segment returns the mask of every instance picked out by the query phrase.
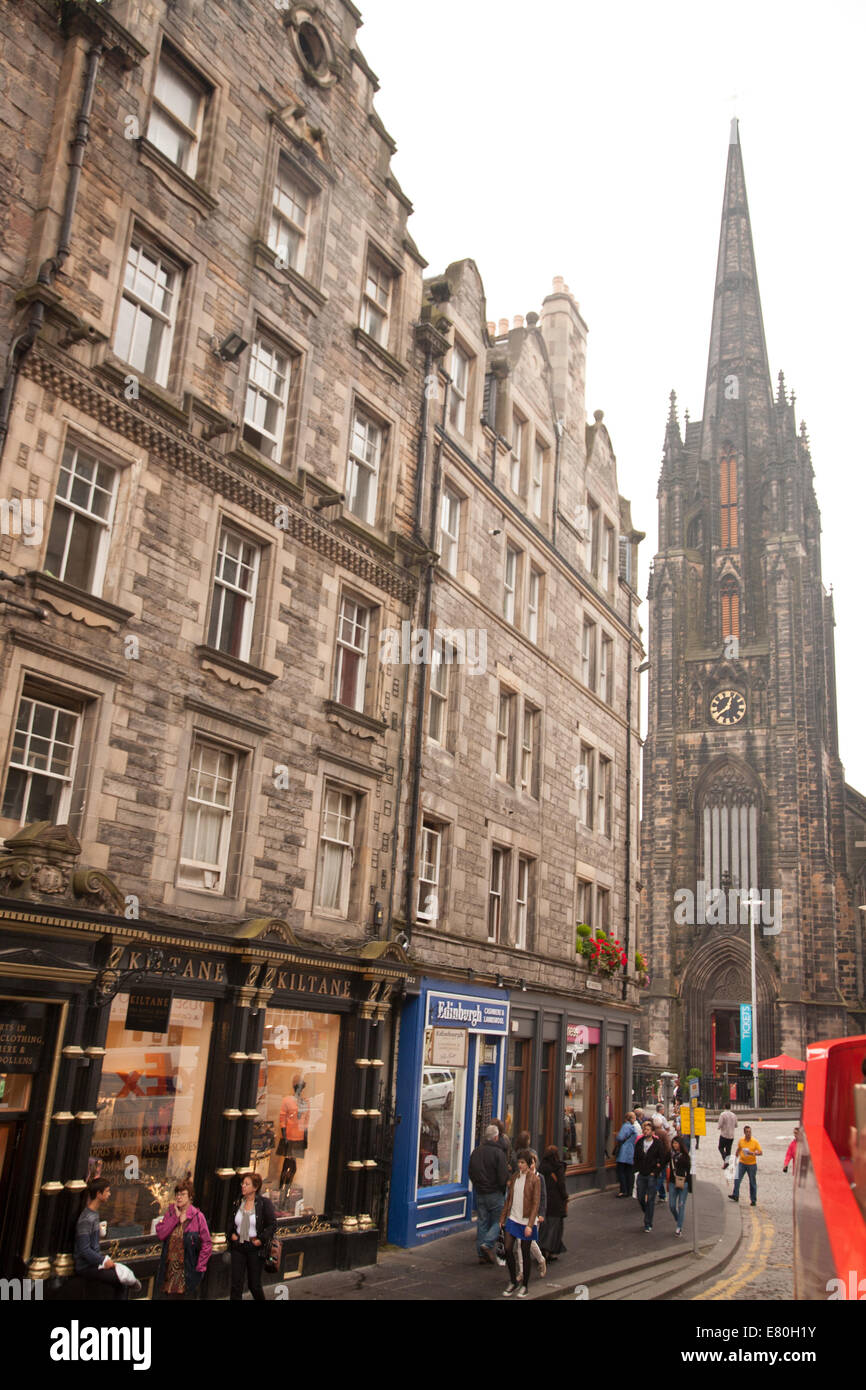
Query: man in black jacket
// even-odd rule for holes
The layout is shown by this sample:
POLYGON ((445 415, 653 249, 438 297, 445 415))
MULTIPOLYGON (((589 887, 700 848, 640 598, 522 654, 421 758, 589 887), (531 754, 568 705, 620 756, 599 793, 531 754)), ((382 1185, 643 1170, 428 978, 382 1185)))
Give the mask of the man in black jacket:
POLYGON ((653 1135, 653 1125, 648 1121, 643 1121, 642 1136, 635 1141, 634 1164, 637 1179, 636 1184, 638 1201, 644 1213, 644 1229, 647 1233, 652 1230, 654 1207, 657 1193, 658 1179, 666 1154, 660 1140, 653 1135))
POLYGON ((499 1144, 499 1132, 497 1126, 491 1124, 486 1128, 483 1142, 472 1151, 469 1162, 469 1176, 474 1188, 477 1217, 477 1230, 476 1241, 479 1262, 496 1265, 494 1250, 499 1233, 499 1218, 503 1208, 509 1175, 508 1165, 503 1151, 499 1144))

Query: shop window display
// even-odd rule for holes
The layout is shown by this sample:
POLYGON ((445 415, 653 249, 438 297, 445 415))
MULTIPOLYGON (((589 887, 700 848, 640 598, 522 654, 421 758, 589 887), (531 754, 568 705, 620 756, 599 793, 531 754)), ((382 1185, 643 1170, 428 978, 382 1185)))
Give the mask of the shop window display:
POLYGON ((263 1177, 262 1193, 273 1201, 279 1217, 296 1217, 324 1212, 340 1028, 340 1016, 310 1012, 267 1009, 259 1081, 250 1166, 263 1177))
POLYGON ((418 1189, 460 1183, 462 1169, 467 1067, 454 1065, 434 1065, 433 1042, 434 1029, 428 1028, 425 1035, 424 1066, 422 1075, 418 1170, 418 1189))
POLYGON ((598 1029, 569 1026, 564 1085, 563 1147, 565 1161, 580 1166, 593 1164, 595 1160, 595 1108, 598 1029))
POLYGON ((149 1032, 126 1028, 129 994, 117 994, 111 1006, 88 1172, 81 1177, 105 1176, 111 1179, 112 1196, 104 1212, 108 1237, 125 1238, 148 1234, 172 1198, 175 1182, 191 1177, 195 1166, 211 1032, 213 1005, 208 1001, 176 999, 171 1003, 166 1032, 149 1032))

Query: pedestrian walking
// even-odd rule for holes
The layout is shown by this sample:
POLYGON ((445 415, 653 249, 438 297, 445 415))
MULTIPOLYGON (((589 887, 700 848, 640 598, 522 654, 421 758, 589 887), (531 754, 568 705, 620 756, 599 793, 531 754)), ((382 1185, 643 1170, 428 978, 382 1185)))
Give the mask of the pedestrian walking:
POLYGON ((719 1137, 718 1146, 722 1158, 723 1170, 728 1168, 733 1141, 738 1122, 735 1114, 729 1107, 720 1113, 718 1120, 719 1137))
POLYGON ((753 1139, 750 1126, 744 1126, 743 1138, 739 1141, 735 1157, 738 1162, 738 1170, 730 1200, 738 1201, 740 1185, 743 1177, 748 1174, 750 1194, 750 1204, 755 1207, 757 1188, 756 1178, 757 1170, 757 1158, 762 1155, 762 1150, 757 1140, 753 1139))
POLYGON ((658 1177, 657 1196, 662 1202, 666 1197, 665 1183, 665 1175, 671 1149, 671 1137, 663 1113, 657 1113, 652 1116, 653 1131, 662 1146, 664 1152, 663 1163, 658 1177))
POLYGON ((691 1158, 683 1143, 681 1136, 674 1136, 671 1142, 671 1152, 668 1168, 668 1181, 669 1205, 676 1224, 675 1236, 681 1237, 688 1194, 692 1189, 691 1158))
POLYGON ((155 1282, 156 1296, 179 1301, 194 1299, 205 1274, 212 1249, 211 1237, 204 1215, 192 1204, 193 1188, 189 1181, 183 1180, 175 1184, 173 1201, 155 1228, 155 1233, 163 1246, 155 1282))
POLYGON ((541 1181, 539 1176, 531 1172, 532 1154, 526 1149, 520 1149, 517 1154, 517 1170, 510 1179, 500 1223, 504 1232, 505 1252, 511 1282, 503 1292, 506 1297, 516 1294, 520 1299, 527 1296, 532 1261, 530 1249, 532 1241, 538 1236, 537 1218, 539 1206, 541 1181), (514 1243, 520 1242, 523 1263, 522 1268, 522 1283, 518 1279, 514 1243))
POLYGON ((568 1211, 568 1194, 565 1178, 565 1166, 556 1145, 549 1145, 545 1150, 539 1169, 541 1178, 546 1190, 546 1214, 541 1230, 540 1247, 546 1262, 554 1262, 566 1249, 563 1242, 563 1223, 568 1211))
POLYGON ((636 1112, 630 1111, 626 1114, 623 1124, 617 1134, 615 1142, 616 1170, 620 1188, 617 1199, 632 1197, 634 1183, 634 1146, 642 1131, 636 1122, 636 1112))
POLYGON ((784 1158, 783 1172, 787 1173, 789 1165, 795 1161, 797 1147, 801 1132, 799 1127, 795 1127, 793 1137, 789 1145, 784 1158))
POLYGON ((483 1141, 471 1153, 469 1161, 469 1177, 473 1185, 477 1218, 476 1245, 478 1258, 481 1263, 496 1265, 495 1249, 499 1233, 499 1220, 505 1201, 505 1195, 509 1177, 509 1169, 505 1153, 499 1142, 499 1131, 495 1122, 486 1127, 483 1141))
POLYGON ((276 1213, 272 1202, 260 1193, 262 1178, 258 1173, 248 1172, 242 1175, 241 1193, 229 1224, 230 1231, 231 1283, 230 1301, 242 1301, 245 1278, 254 1301, 266 1301, 262 1285, 264 1262, 276 1229, 276 1213))
POLYGON ((644 1123, 642 1137, 636 1140, 634 1154, 634 1163, 637 1185, 637 1197, 644 1215, 644 1229, 647 1233, 652 1230, 654 1209, 658 1185, 658 1178, 665 1156, 665 1152, 658 1137, 654 1134, 652 1124, 647 1119, 644 1123))

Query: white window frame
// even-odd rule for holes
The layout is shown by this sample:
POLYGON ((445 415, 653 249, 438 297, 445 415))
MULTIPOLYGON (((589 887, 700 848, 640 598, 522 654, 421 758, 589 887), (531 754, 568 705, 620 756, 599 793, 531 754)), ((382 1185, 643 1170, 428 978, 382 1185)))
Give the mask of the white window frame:
POLYGON ((584 557, 585 565, 588 571, 596 577, 598 573, 600 509, 594 501, 587 497, 587 526, 584 557))
POLYGON ((250 659, 261 553, 261 548, 239 531, 224 523, 220 530, 215 560, 211 612, 208 630, 208 646, 245 662, 250 659), (233 652, 226 646, 221 644, 227 593, 238 595, 244 604, 238 652, 233 652), (239 573, 235 580, 228 579, 226 569, 235 564, 239 573), (235 554, 231 553, 228 545, 229 539, 241 549, 235 554), (247 584, 242 583, 240 575, 246 570, 247 584), (248 560, 244 556, 245 547, 252 552, 248 560))
POLYGON ((12 743, 4 784, 4 804, 9 791, 9 774, 13 769, 26 774, 20 816, 12 817, 22 826, 27 824, 34 818, 28 811, 34 779, 38 777, 61 786, 54 823, 60 825, 68 822, 72 793, 81 741, 82 713, 80 709, 56 703, 49 697, 43 697, 25 688, 19 697, 12 734, 12 743), (51 732, 47 735, 36 735, 33 729, 37 709, 51 711, 51 732), (72 718, 71 743, 57 738, 59 716, 72 718), (59 748, 68 749, 67 771, 59 772, 52 769, 59 748), (24 735, 22 754, 16 759, 15 746, 19 733, 24 735), (25 703, 31 706, 25 724, 20 728, 25 703), (41 746, 37 749, 33 747, 36 741, 41 746))
POLYGON ((583 684, 589 689, 595 692, 597 680, 597 653, 598 625, 594 620, 584 617, 582 632, 581 663, 581 673, 583 684))
POLYGON ((595 920, 593 930, 593 937, 600 930, 604 931, 607 937, 611 940, 611 913, 612 897, 610 888, 606 886, 596 885, 595 894, 595 920))
POLYGON ((355 844, 359 805, 359 797, 357 792, 338 783, 325 782, 323 794, 317 868, 316 911, 345 918, 349 915, 352 875, 355 859, 355 844), (337 846, 340 857, 338 900, 336 904, 323 902, 325 853, 328 845, 337 846), (338 831, 347 830, 342 838, 338 835, 328 835, 326 832, 328 817, 336 818, 338 831))
POLYGON ((509 783, 512 779, 514 726, 516 703, 516 697, 514 693, 500 687, 498 694, 496 746, 496 775, 509 783))
POLYGON ((451 378, 449 408, 449 422, 457 432, 465 437, 466 431, 467 403, 469 392, 471 360, 469 356, 456 342, 452 349, 450 374, 451 378))
POLYGON ((428 721, 428 737, 443 748, 446 744, 448 731, 448 719, 451 685, 451 667, 456 655, 453 648, 434 646, 431 655, 431 664, 428 721))
POLYGON ((537 644, 539 639, 542 584, 542 573, 533 566, 530 566, 529 577, 527 587, 527 610, 526 631, 530 641, 537 644))
POLYGON ((594 800, 595 792, 595 751, 591 746, 581 743, 580 752, 581 783, 579 787, 579 816, 580 822, 588 831, 593 829, 594 800))
POLYGON ((334 685, 334 701, 362 713, 365 707, 366 679, 372 609, 348 593, 342 593, 340 601, 336 634, 336 651, 334 685), (354 702, 348 705, 340 699, 345 662, 355 658, 355 681, 354 702))
POLYGON ((255 336, 250 352, 248 376, 245 397, 243 435, 246 442, 277 464, 281 462, 292 369, 291 354, 270 336, 259 333, 255 336), (271 430, 258 416, 267 412, 269 405, 276 409, 275 429, 271 430), (260 437, 260 443, 249 438, 248 431, 260 437))
POLYGON ((59 473, 45 559, 46 568, 51 538, 65 525, 62 556, 57 579, 65 583, 76 534, 96 527, 98 537, 90 576, 85 591, 99 597, 102 593, 118 489, 119 469, 94 452, 69 439, 65 446, 59 473), (86 459, 93 467, 93 477, 88 480, 78 473, 78 459, 86 459), (76 502, 72 496, 76 484, 83 485, 89 489, 87 503, 76 502), (93 501, 97 493, 107 497, 106 512, 104 516, 93 510, 93 501), (107 470, 111 475, 109 490, 99 482, 100 470, 107 470))
POLYGON ((206 102, 208 93, 202 81, 198 79, 168 52, 164 48, 159 58, 146 139, 172 163, 192 179, 196 174, 206 102), (196 118, 193 125, 188 124, 169 104, 167 94, 159 95, 160 79, 164 75, 169 75, 183 87, 196 96, 196 118), (164 124, 187 139, 188 143, 183 159, 178 160, 160 142, 160 132, 155 128, 154 117, 155 109, 164 124))
POLYGON ((526 435, 526 422, 515 412, 513 416, 512 441, 512 447, 510 469, 510 486, 515 495, 521 496, 523 461, 523 451, 526 435))
POLYGON ((443 489, 441 508, 440 529, 440 562, 446 571, 456 577, 458 569, 461 509, 463 498, 446 484, 443 489))
POLYGON ((514 626, 517 603, 517 593, 519 585, 519 571, 522 552, 510 543, 506 543, 504 579, 503 616, 508 623, 514 626))
POLYGON ((162 386, 167 385, 177 314, 177 307, 184 274, 179 265, 167 257, 144 237, 136 233, 131 239, 124 270, 124 282, 114 342, 114 352, 138 372, 162 386), (143 366, 136 357, 136 340, 141 319, 147 320, 149 325, 143 366), (156 292, 150 300, 139 290, 141 279, 154 285, 154 291, 161 288, 162 296, 160 304, 156 292), (132 313, 131 326, 125 325, 125 336, 128 340, 128 356, 121 348, 120 338, 122 321, 132 313), (141 269, 144 258, 155 264, 154 276, 145 275, 141 269), (170 311, 166 312, 163 305, 169 295, 170 311), (154 331, 159 334, 154 353, 154 331), (160 276, 164 277, 165 285, 159 286, 160 276), (124 305, 130 305, 130 310, 125 312, 124 305))
POLYGON ((366 262, 361 310, 361 327, 366 334, 382 346, 387 346, 390 329, 390 319, 394 282, 394 273, 379 256, 370 250, 366 262))
POLYGON ((488 943, 502 943, 504 931, 507 925, 505 920, 508 885, 508 872, 510 860, 510 851, 506 848, 494 845, 491 849, 490 874, 488 894, 488 943))
POLYGON ((519 853, 517 864, 517 875, 515 899, 515 936, 514 945, 516 949, 526 950, 528 945, 531 903, 533 865, 535 861, 529 856, 519 853))
POLYGON ((179 886, 205 891, 216 895, 225 893, 239 766, 238 754, 233 750, 203 737, 195 736, 191 748, 181 831, 178 882, 179 886), (195 814, 198 818, 194 833, 197 841, 202 812, 217 811, 221 813, 218 852, 214 862, 183 856, 190 814, 195 814), (230 784, 228 804, 192 793, 192 781, 195 774, 201 777, 212 777, 230 784), (201 762, 195 763, 196 755, 207 750, 217 753, 221 759, 227 759, 230 772, 228 777, 220 771, 221 761, 214 772, 206 771, 201 762))
POLYGON ((607 704, 612 704, 613 692, 613 664, 614 640, 603 632, 601 636, 598 689, 601 697, 607 704))
POLYGON ((422 829, 418 876, 418 903, 415 920, 436 923, 440 917, 440 888, 441 860, 444 832, 442 827, 425 818, 422 822, 422 829), (424 890, 425 884, 429 891, 425 894, 424 890))
POLYGON ((297 177, 285 155, 279 152, 268 227, 267 246, 277 254, 279 269, 290 268, 303 275, 306 260, 307 240, 311 210, 314 196, 308 186, 297 177))
POLYGON ((576 907, 576 924, 583 924, 593 928, 593 880, 578 878, 577 884, 576 907))
POLYGON ((524 701, 521 740, 521 789, 537 800, 538 763, 540 718, 540 710, 524 701))
POLYGON ((363 410, 356 407, 353 413, 347 462, 345 490, 347 511, 369 525, 374 525, 376 520, 379 490, 379 483, 384 449, 385 429, 363 410), (366 509, 359 506, 360 489, 359 485, 362 480, 367 482, 366 509))
POLYGON ((601 587, 606 591, 610 591, 615 573, 616 558, 616 535, 614 527, 609 523, 605 521, 601 543, 600 580, 601 587))
POLYGON ((538 519, 542 518, 543 512, 544 486, 547 450, 545 446, 536 436, 534 442, 532 460, 532 474, 530 492, 530 506, 531 514, 538 519))
POLYGON ((599 753, 597 763, 596 788, 596 828, 599 833, 609 838, 611 833, 610 817, 611 813, 612 777, 612 761, 599 753))

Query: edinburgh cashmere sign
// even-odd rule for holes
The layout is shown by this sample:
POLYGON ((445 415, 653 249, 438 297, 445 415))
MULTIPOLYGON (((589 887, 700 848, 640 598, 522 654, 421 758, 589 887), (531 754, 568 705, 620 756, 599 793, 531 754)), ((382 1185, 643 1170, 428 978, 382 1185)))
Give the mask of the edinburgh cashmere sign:
POLYGON ((430 1025, 440 1027, 465 1028, 472 1032, 503 1033, 507 1032, 507 1019, 508 1009, 506 1004, 487 1000, 436 995, 430 994, 428 1006, 428 1020, 430 1025))

